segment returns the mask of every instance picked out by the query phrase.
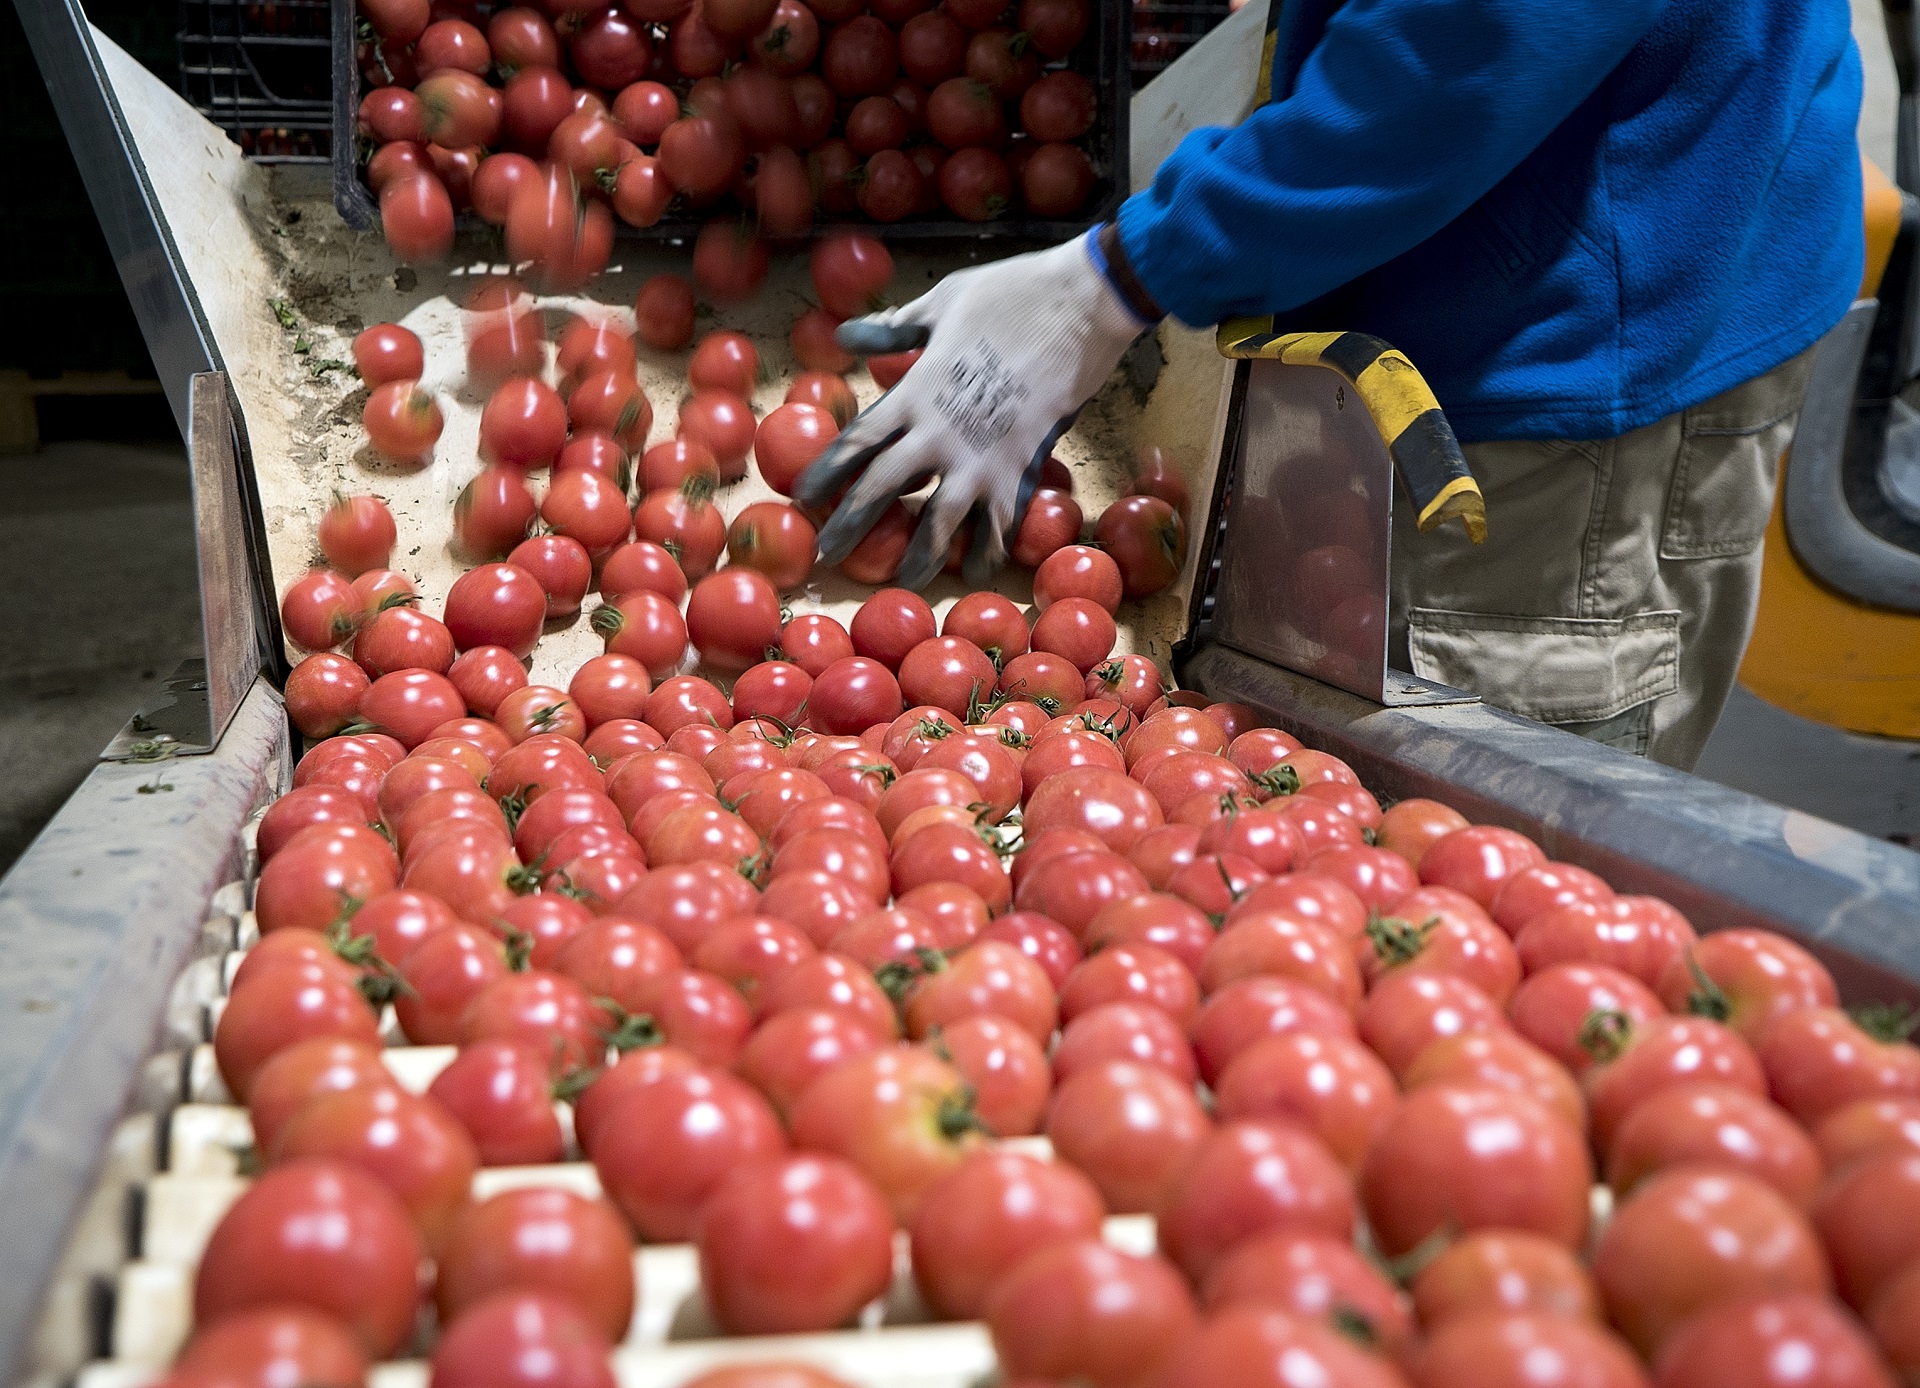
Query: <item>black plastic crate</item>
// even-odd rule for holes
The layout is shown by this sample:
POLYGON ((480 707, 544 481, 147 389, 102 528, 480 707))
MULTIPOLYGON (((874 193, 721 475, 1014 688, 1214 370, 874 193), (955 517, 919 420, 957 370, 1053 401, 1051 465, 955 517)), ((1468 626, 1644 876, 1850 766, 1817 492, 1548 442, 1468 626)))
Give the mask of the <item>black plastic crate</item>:
POLYGON ((1156 0, 1134 0, 1132 7, 1132 38, 1131 55, 1132 77, 1135 88, 1143 86, 1181 56, 1195 43, 1230 14, 1232 7, 1228 0, 1194 3, 1160 3, 1156 0))
POLYGON ((182 0, 178 42, 180 87, 187 99, 238 143, 249 157, 268 162, 324 162, 331 156, 333 91, 330 0, 182 0))
MULTIPOLYGON (((1091 32, 1067 65, 1083 72, 1094 82, 1101 104, 1101 119, 1082 141, 1099 179, 1085 209, 1072 221, 1008 218, 982 223, 959 220, 918 219, 884 224, 864 220, 814 223, 813 236, 857 226, 890 240, 1018 239, 1058 243, 1110 219, 1129 191, 1128 117, 1132 86, 1133 21, 1126 5, 1095 0, 1091 32)), ((378 227, 378 206, 360 175, 365 156, 357 135, 357 109, 365 89, 355 52, 356 0, 331 0, 333 19, 333 183, 336 209, 350 226, 362 230, 378 227)), ((629 240, 690 242, 713 216, 709 213, 686 214, 675 207, 655 226, 638 229, 616 219, 616 236, 629 240)), ((478 224, 469 213, 456 219, 461 228, 478 224)))

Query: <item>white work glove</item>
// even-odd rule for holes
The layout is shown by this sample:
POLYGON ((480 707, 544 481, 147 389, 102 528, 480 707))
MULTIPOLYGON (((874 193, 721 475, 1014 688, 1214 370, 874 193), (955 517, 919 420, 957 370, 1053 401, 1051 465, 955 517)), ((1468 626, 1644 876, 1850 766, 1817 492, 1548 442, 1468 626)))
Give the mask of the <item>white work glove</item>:
POLYGON ((855 419, 799 480, 795 497, 805 505, 825 505, 851 480, 853 484, 819 535, 820 560, 837 564, 859 543, 891 502, 939 476, 896 580, 902 586, 920 590, 942 570, 954 534, 971 513, 978 521, 965 572, 970 583, 983 584, 1002 563, 1031 499, 1042 463, 1085 402, 1102 386, 1132 342, 1148 327, 1113 287, 1088 246, 1095 232, 1061 246, 955 272, 907 306, 847 322, 839 330, 839 341, 849 351, 868 356, 925 347, 924 355, 895 387, 855 419))

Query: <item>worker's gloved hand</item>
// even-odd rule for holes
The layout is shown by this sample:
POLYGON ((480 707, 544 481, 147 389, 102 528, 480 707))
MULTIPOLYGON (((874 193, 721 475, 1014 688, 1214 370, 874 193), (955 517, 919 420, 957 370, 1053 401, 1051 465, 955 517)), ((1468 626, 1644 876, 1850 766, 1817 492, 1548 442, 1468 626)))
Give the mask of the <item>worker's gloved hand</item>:
POLYGON ((950 274, 924 296, 903 307, 842 324, 838 339, 848 351, 870 356, 925 347, 924 354, 900 383, 852 422, 800 479, 795 497, 805 505, 824 505, 853 483, 818 538, 821 561, 837 564, 857 545, 891 502, 937 475, 940 483, 926 504, 896 581, 919 590, 941 571, 956 531, 972 512, 979 522, 965 568, 969 582, 982 583, 1002 564, 1052 446, 1146 326, 1103 274, 1090 238, 950 274))

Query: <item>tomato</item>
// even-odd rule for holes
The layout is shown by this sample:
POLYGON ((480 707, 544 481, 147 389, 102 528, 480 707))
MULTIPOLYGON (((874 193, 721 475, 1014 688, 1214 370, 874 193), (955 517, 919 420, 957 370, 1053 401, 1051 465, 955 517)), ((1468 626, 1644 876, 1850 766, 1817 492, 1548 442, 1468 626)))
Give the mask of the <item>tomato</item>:
POLYGON ((536 506, 519 473, 505 465, 486 468, 462 490, 454 505, 453 528, 458 547, 469 556, 491 558, 504 555, 521 542, 536 517, 536 506))
POLYGON ((1595 1321, 1601 1320, 1598 1291, 1584 1268, 1564 1246, 1540 1235, 1511 1230, 1478 1230, 1454 1241, 1414 1277, 1411 1288, 1421 1324, 1431 1332, 1452 1320, 1485 1312, 1522 1312, 1595 1321))
POLYGON ((247 1097, 248 1111, 257 1151, 272 1152, 285 1123, 308 1101, 322 1094, 367 1086, 389 1087, 394 1081, 381 1060, 378 1046, 362 1039, 320 1035, 281 1048, 257 1070, 247 1097))
POLYGON ((381 1182, 406 1208, 430 1250, 439 1248, 459 1208, 465 1204, 479 1160, 472 1141, 451 1114, 436 1102, 389 1086, 365 1086, 314 1096, 281 1127, 272 1157, 276 1164, 308 1157, 336 1160, 354 1166, 381 1182))
POLYGON ((368 1364, 361 1348, 339 1319, 305 1307, 285 1306, 263 1308, 231 1314, 198 1332, 178 1357, 168 1383, 221 1383, 270 1385, 280 1383, 364 1383, 368 1364))
MULTIPOLYGON (((1119 567, 1125 596, 1138 598, 1160 591, 1177 579, 1185 563, 1187 544, 1185 524, 1173 507, 1157 497, 1136 495, 1119 498, 1102 512, 1095 529, 1096 540, 1119 567)), ((1031 202, 1036 190, 1048 195, 1033 206, 1037 215, 1070 215, 1090 195, 1093 180, 1090 166, 1077 174, 1057 153, 1071 147, 1037 150, 1025 176, 1031 202)))
MULTIPOLYGON (((867 360, 868 371, 875 384, 883 390, 889 390, 903 378, 923 353, 923 349, 915 349, 902 353, 871 355, 867 360)), ((903 507, 900 513, 890 511, 886 514, 906 514, 903 507)))
POLYGON ((395 381, 417 381, 424 373, 424 350, 418 337, 407 328, 391 323, 378 323, 362 330, 353 340, 352 353, 355 369, 369 389, 395 381))
POLYGON ((323 785, 315 784, 296 788, 273 803, 259 822, 256 843, 262 862, 270 860, 285 843, 302 829, 321 823, 350 823, 366 825, 369 818, 363 801, 348 792, 323 785))
POLYGON ((1204 1304, 1213 1312, 1240 1306, 1260 1307, 1323 1324, 1386 1356, 1398 1358, 1413 1335, 1405 1296, 1353 1249, 1349 1239, 1296 1230, 1278 1230, 1248 1238, 1219 1260, 1204 1282, 1204 1304))
POLYGON ((1642 1355, 1654 1356, 1671 1333, 1697 1311, 1748 1293, 1829 1292, 1830 1280, 1820 1245, 1803 1217, 1764 1182, 1740 1172, 1684 1166, 1649 1177, 1615 1212, 1594 1253, 1592 1269, 1611 1320, 1642 1355))
POLYGON ((536 889, 540 874, 519 863, 510 845, 485 837, 467 835, 435 843, 423 849, 407 868, 401 883, 409 888, 439 897, 464 920, 477 924, 494 920, 516 897, 536 889))
POLYGON ((929 1052, 906 1046, 892 1046, 849 1059, 816 1080, 801 1097, 792 1114, 792 1136, 798 1147, 840 1156, 855 1164, 879 1187, 898 1219, 910 1220, 929 1186, 981 1142, 959 1072, 929 1052))
POLYGON ((1582 1034, 1597 1063, 1583 1075, 1595 1145, 1600 1152, 1607 1152, 1622 1121, 1651 1095, 1670 1086, 1692 1081, 1709 1081, 1732 1086, 1760 1098, 1766 1093, 1766 1079, 1752 1049, 1732 1030, 1706 1019, 1659 1017, 1635 1025, 1614 1014, 1597 1014, 1582 1034))
POLYGON ((1835 1174, 1821 1192, 1813 1210, 1813 1219, 1831 1260, 1840 1295, 1857 1310, 1865 1312, 1896 1275, 1915 1260, 1915 1236, 1920 1227, 1920 1155, 1896 1149, 1870 1154, 1835 1174))
POLYGON ((648 1241, 685 1241, 697 1226, 699 1211, 732 1171, 751 1158, 779 1155, 787 1147, 776 1116, 763 1098, 742 1081, 721 1071, 698 1069, 669 1072, 618 1097, 594 1126, 589 1154, 610 1197, 648 1241))
POLYGON ((1155 1382, 1161 1365, 1198 1320, 1191 1295, 1170 1263, 1160 1257, 1124 1254, 1091 1237, 1054 1241, 1034 1251, 996 1282, 986 1298, 984 1313, 1002 1371, 1011 1380, 1071 1380, 1105 1388, 1123 1388, 1155 1382))
MULTIPOLYGON (((532 577, 546 596, 546 619, 570 618, 578 612, 593 578, 593 559, 579 540, 567 535, 548 534, 531 537, 518 545, 510 552, 507 562, 532 577)), ((626 513, 623 506, 621 512, 624 521, 626 513)))
POLYGON ((1804 1381, 1807 1365, 1816 1365, 1820 1382, 1840 1388, 1892 1388, 1893 1382, 1874 1346, 1850 1317, 1824 1300, 1801 1293, 1744 1296, 1712 1305, 1677 1330, 1660 1353, 1653 1382, 1661 1388, 1678 1388, 1682 1384, 1713 1388, 1719 1385, 1781 1385, 1804 1381))
POLYGON ((330 570, 314 570, 290 587, 281 604, 282 625, 289 639, 310 650, 324 650, 338 644, 354 632, 357 606, 351 585, 345 577, 330 570))
POLYGON ((400 977, 407 986, 394 1001, 401 1029, 409 1040, 419 1045, 448 1044, 458 1039, 461 1015, 470 1001, 493 982, 510 974, 499 941, 482 928, 462 923, 422 939, 400 964, 400 977))
POLYGON ((427 1096, 442 1105, 471 1137, 480 1163, 488 1167, 556 1163, 565 1157, 565 1140, 554 1112, 545 1060, 532 1046, 512 1042, 483 1042, 463 1047, 450 1064, 434 1079, 427 1096))
POLYGON ((1310 1134, 1289 1123, 1244 1119, 1225 1122, 1206 1137, 1158 1209, 1159 1246, 1197 1284, 1204 1281, 1220 1259, 1246 1238, 1281 1227, 1336 1238, 1350 1234, 1357 1209, 1352 1182, 1326 1147, 1310 1134))
POLYGON ((1579 903, 1558 907, 1539 915, 1523 929, 1514 942, 1524 971, 1529 974, 1556 963, 1585 962, 1615 967, 1653 988, 1672 961, 1683 957, 1696 938, 1691 926, 1681 914, 1657 898, 1628 896, 1601 903, 1579 903))
POLYGON ((1889 1282, 1869 1310, 1868 1318, 1874 1335, 1891 1366, 1910 1383, 1920 1366, 1920 1262, 1915 1262, 1889 1282))
POLYGON ((612 1388, 616 1381, 608 1362, 613 1345, 603 1331, 572 1301, 540 1292, 518 1289, 498 1292, 470 1306, 442 1334, 431 1357, 431 1388, 453 1388, 457 1385, 487 1385, 492 1388, 612 1388))
POLYGON ((1836 1171, 1860 1157, 1891 1149, 1920 1151, 1920 1098, 1863 1098, 1833 1108, 1813 1126, 1812 1135, 1826 1170, 1836 1171))
POLYGON ((323 738, 331 736, 354 721, 355 711, 369 681, 364 671, 345 657, 319 652, 300 661, 289 674, 284 691, 290 719, 302 734, 310 738, 323 738))
POLYGON ((1092 1178, 1114 1213, 1151 1211, 1159 1207, 1212 1128, 1191 1087, 1160 1069, 1116 1061, 1082 1071, 1059 1086, 1045 1128, 1058 1154, 1092 1178))
POLYGON ((1614 899, 1613 890, 1595 874, 1569 864, 1548 862, 1516 872, 1502 884, 1489 911, 1496 923, 1512 937, 1535 918, 1556 907, 1585 902, 1601 904, 1614 899))
POLYGON ((1034 47, 1047 59, 1065 59, 1080 43, 1089 27, 1089 7, 1086 0, 1022 0, 1018 14, 1018 27, 1027 34, 1034 47))
POLYGON ((535 284, 550 291, 563 292, 582 287, 607 266, 613 239, 612 215, 604 204, 585 196, 579 184, 583 173, 598 174, 598 160, 590 170, 559 163, 548 167, 546 179, 515 191, 510 200, 504 229, 508 253, 513 259, 531 261, 535 284))
POLYGON ((1068 141, 1076 139, 1091 129, 1098 113, 1098 98, 1091 82, 1082 74, 1069 70, 1042 75, 1021 97, 1019 109, 1022 125, 1033 138, 1040 141, 1068 141))
POLYGON ((1357 1171, 1368 1147, 1396 1111, 1400 1100, 1392 1075, 1373 1055, 1349 1036, 1294 1030, 1253 1040, 1238 1051, 1217 1075, 1215 1109, 1221 1120, 1281 1119, 1293 1122, 1320 1138, 1334 1158, 1350 1171, 1357 1171))
MULTIPOLYGON (((1418 869, 1428 847, 1456 830, 1468 827, 1465 818, 1449 807, 1434 801, 1410 797, 1384 810, 1375 841, 1378 846, 1398 853, 1418 869)), ((1515 876, 1525 876, 1530 868, 1515 876)))
MULTIPOLYGON (((1520 964, 1508 937, 1469 899, 1447 888, 1429 887, 1402 896, 1393 907, 1394 916, 1374 916, 1367 925, 1367 946, 1360 959, 1371 984, 1392 972, 1447 973, 1466 979, 1499 1004, 1511 997, 1520 980, 1520 964)), ((1328 850, 1308 860, 1308 871, 1324 872, 1333 866, 1324 860, 1343 854, 1358 866, 1368 861, 1358 856, 1378 854, 1383 858, 1393 858, 1382 850, 1355 847, 1328 850)), ((1349 885, 1365 886, 1349 877, 1349 885)))
POLYGON ((1124 854, 1146 833, 1165 822, 1161 809, 1144 788, 1118 772, 1098 767, 1078 767, 1052 776, 1029 796, 1023 817, 1028 835, 1037 835, 1056 827, 1083 828, 1095 834, 1114 852, 1124 854))
POLYGON ((695 294, 692 284, 680 276, 661 273, 643 283, 636 300, 636 315, 638 335, 643 342, 657 350, 672 351, 685 347, 692 340, 695 329, 695 294))
POLYGON ((1822 1175, 1822 1161, 1812 1141, 1786 1114, 1763 1099, 1730 1086, 1696 1082, 1666 1087, 1640 1103, 1620 1126, 1607 1153, 1606 1180, 1622 1196, 1651 1174, 1686 1162, 1742 1171, 1767 1183, 1798 1208, 1809 1208, 1822 1175))
MULTIPOLYGON (((638 589, 613 599, 593 611, 589 619, 592 629, 605 640, 607 656, 630 659, 653 677, 664 677, 679 666, 689 645, 686 622, 672 600, 646 589, 638 589)), ((662 678, 661 690, 673 681, 662 678)), ((643 707, 653 706, 651 694, 643 707)))
POLYGON ((353 823, 327 823, 310 827, 293 836, 261 871, 255 893, 255 913, 263 934, 282 928, 326 929, 340 913, 348 900, 363 901, 396 885, 392 851, 372 829, 353 823))
POLYGON ((488 791, 500 797, 514 796, 530 801, 549 790, 571 786, 599 789, 602 784, 599 771, 576 744, 562 738, 532 738, 503 753, 496 759, 488 777, 488 791))
POLYGON ((1228 1066, 1240 1053, 1264 1037, 1306 1030, 1322 1035, 1351 1036, 1353 1024, 1344 1011, 1325 995, 1286 979, 1255 976, 1228 985, 1209 998, 1194 1019, 1190 1030, 1201 1078, 1209 1084, 1220 1083, 1228 1066))
POLYGON ((847 628, 855 651, 860 656, 877 661, 897 672, 909 653, 925 641, 934 639, 937 629, 933 610, 919 596, 905 589, 881 589, 864 601, 847 628))
POLYGON ((1837 998, 1834 980, 1826 968, 1804 948, 1771 931, 1735 929, 1713 933, 1691 945, 1684 955, 1668 963, 1655 984, 1662 1001, 1674 1012, 1687 1011, 1727 1023, 1749 1041, 1757 1044, 1773 1022, 1790 1013, 1810 1008, 1834 1008, 1837 998))
POLYGON ((752 569, 734 566, 700 579, 692 588, 686 612, 688 635, 706 663, 719 669, 742 670, 760 660, 764 652, 778 643, 781 626, 779 594, 765 575, 752 569))
POLYGON ((1101 604, 1082 598, 1058 598, 1044 609, 1034 623, 1030 639, 1033 651, 1060 655, 1074 665, 1083 676, 1106 659, 1113 647, 1116 631, 1112 615, 1101 604))
MULTIPOLYGON (((842 320, 863 316, 878 307, 878 300, 892 280, 894 268, 891 255, 879 240, 860 233, 838 233, 817 243, 810 258, 810 276, 821 305, 829 313, 842 320)), ((866 84, 868 93, 883 91, 893 75, 889 72, 885 80, 866 84)), ((848 94, 829 74, 826 80, 844 95, 848 94)))
POLYGON ((1544 853, 1530 840, 1513 831, 1493 826, 1473 826, 1445 836, 1431 843, 1419 866, 1422 883, 1452 887, 1475 899, 1484 908, 1490 908, 1501 886, 1512 876, 1546 861, 1544 853))
POLYGON ((749 48, 748 62, 779 74, 791 76, 811 66, 818 52, 819 40, 819 22, 811 8, 797 0, 780 0, 766 23, 753 38, 749 48))
POLYGON ((540 1050, 554 1079, 602 1063, 607 1048, 605 1012, 585 989, 571 979, 546 970, 533 969, 491 982, 472 999, 460 1018, 461 1045, 489 1039, 522 1041, 540 1050))
MULTIPOLYGON (((395 176, 380 190, 379 201, 382 228, 389 251, 404 264, 432 264, 445 259, 453 244, 453 206, 443 182, 430 171, 422 171, 395 176)), ((417 416, 425 411, 409 397, 426 399, 425 410, 431 410, 437 438, 439 410, 409 383, 394 382, 401 392, 381 401, 381 393, 391 386, 378 387, 368 406, 367 428, 378 449, 402 460, 417 458, 431 446, 431 438, 422 446, 405 446, 424 432, 424 423, 409 423, 406 434, 400 434, 396 402, 406 401, 406 413, 417 416), (382 429, 390 430, 382 443, 382 429), (382 412, 373 413, 378 401, 382 412)), ((467 74, 442 74, 445 78, 467 74)))
POLYGON ((352 579, 369 570, 387 567, 396 532, 392 515, 380 499, 370 496, 346 496, 336 493, 334 502, 323 515, 318 527, 318 539, 322 552, 333 569, 352 579))
POLYGON ((703 1213, 699 1235, 701 1283, 708 1304, 721 1326, 734 1333, 792 1333, 833 1329, 852 1320, 862 1307, 885 1292, 892 1278, 892 1222, 881 1194, 855 1167, 831 1157, 802 1155, 763 1158, 744 1165, 716 1191, 703 1213))
POLYGON ((766 484, 785 497, 791 497, 803 473, 839 435, 839 425, 828 412, 817 405, 793 405, 789 403, 762 420, 753 440, 753 454, 760 463, 760 473, 766 484))
POLYGON ((1111 1061, 1128 1062, 1160 1069, 1184 1083, 1194 1084, 1198 1074, 1192 1049, 1182 1028, 1161 1009, 1140 1003, 1119 1002, 1100 1005, 1077 1016, 1064 1030, 1051 1058, 1056 1086, 1084 1071, 1111 1061))
POLYGON ((1666 1015, 1660 999, 1640 981, 1616 969, 1600 965, 1574 963, 1552 965, 1529 976, 1508 1000, 1507 1010, 1516 1031, 1541 1048, 1576 1076, 1583 1075, 1595 1062, 1595 1056, 1582 1039, 1589 1020, 1595 1013, 1618 1014, 1634 1026, 1666 1015))
POLYGON ((1474 1085, 1511 1091, 1531 1098, 1579 1131, 1586 1129, 1586 1109, 1579 1087, 1564 1068, 1528 1041, 1506 1030, 1469 1033, 1443 1038, 1427 1046, 1399 1076, 1407 1092, 1435 1084, 1474 1085))
POLYGON ((704 337, 694 352, 688 367, 688 378, 695 390, 715 390, 744 398, 751 396, 761 377, 761 364, 758 350, 746 335, 728 330, 717 330, 704 337))
POLYGON ((781 970, 766 982, 759 1000, 764 1016, 772 1017, 787 1011, 817 1008, 843 1012, 882 1041, 892 1041, 899 1035, 899 1025, 892 1003, 866 970, 842 955, 822 953, 781 970))
POLYGON ((435 1288, 442 1324, 452 1323, 468 1308, 500 1292, 515 1289, 545 1293, 568 1301, 611 1342, 626 1337, 636 1295, 632 1240, 620 1218, 607 1203, 555 1187, 529 1187, 505 1191, 462 1209, 439 1256, 435 1288))
POLYGON ((674 556, 661 546, 650 541, 640 540, 617 547, 601 567, 599 587, 606 602, 615 603, 632 592, 650 590, 676 606, 688 591, 686 578, 674 556))
POLYGON ((214 1227, 194 1277, 194 1317, 202 1326, 224 1317, 271 1306, 307 1307, 335 1317, 350 1330, 363 1353, 376 1360, 393 1356, 413 1329, 422 1247, 404 1207, 380 1182, 344 1162, 310 1158, 278 1165, 252 1183, 214 1227))
POLYGON ((753 1033, 735 1066, 738 1073, 760 1091, 784 1118, 810 1083, 845 1058, 875 1049, 884 1040, 854 1014, 844 1010, 822 1007, 793 1007, 769 1016, 753 1033))
POLYGON ((1175 956, 1191 973, 1200 974, 1201 961, 1215 938, 1215 929, 1207 917, 1180 898, 1158 892, 1110 902, 1102 907, 1084 931, 1084 944, 1095 950, 1109 944, 1150 944, 1175 956))
POLYGON ((1375 1237, 1390 1256, 1405 1252, 1442 1227, 1463 1231, 1492 1227, 1531 1230, 1577 1248, 1587 1231, 1592 1170, 1579 1130, 1525 1095, 1472 1085, 1436 1085, 1407 1094, 1368 1151, 1360 1174, 1360 1190, 1375 1237))
POLYGON ((858 403, 850 388, 839 374, 811 369, 798 376, 788 390, 784 400, 785 404, 804 404, 825 410, 839 428, 847 427, 858 413, 858 403))
POLYGON ((728 552, 731 563, 761 572, 779 590, 786 591, 801 587, 812 573, 816 549, 817 530, 797 509, 784 503, 759 502, 747 506, 734 521, 728 532, 728 552))
POLYGON ((1056 602, 1070 598, 1090 600, 1110 614, 1116 610, 1124 593, 1123 579, 1117 564, 1104 550, 1071 543, 1059 548, 1040 563, 1034 576, 1034 603, 1036 610, 1043 612, 1056 602))
POLYGON ((1416 1388, 1447 1388, 1460 1384, 1483 1384, 1490 1388, 1540 1388, 1544 1385, 1581 1385, 1592 1388, 1644 1388, 1647 1378, 1627 1347, 1603 1328, 1581 1319, 1523 1312, 1487 1311, 1457 1317, 1444 1323, 1415 1354, 1411 1368, 1416 1388))

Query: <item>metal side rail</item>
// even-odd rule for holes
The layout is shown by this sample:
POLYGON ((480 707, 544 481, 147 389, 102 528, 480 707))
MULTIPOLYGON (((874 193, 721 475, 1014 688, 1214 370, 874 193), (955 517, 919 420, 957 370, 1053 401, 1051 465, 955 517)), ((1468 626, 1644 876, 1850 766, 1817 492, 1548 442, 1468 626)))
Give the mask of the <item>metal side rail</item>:
POLYGON ((279 695, 259 680, 211 755, 98 765, 1 882, 0 886, 0 1102, 0 1248, 6 1251, 0 1286, 0 1367, 9 1383, 27 1377, 39 1306, 67 1243, 69 1229, 158 1040, 169 993, 192 953, 216 889, 236 875, 244 854, 240 831, 253 809, 280 792, 290 773, 287 719, 279 695))

